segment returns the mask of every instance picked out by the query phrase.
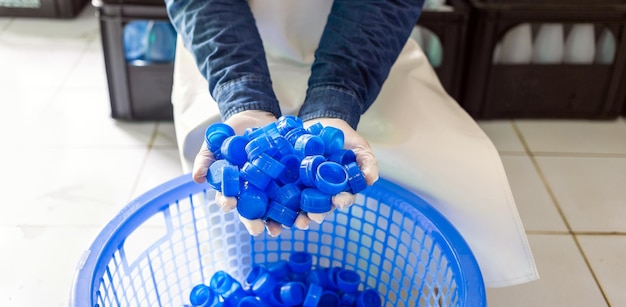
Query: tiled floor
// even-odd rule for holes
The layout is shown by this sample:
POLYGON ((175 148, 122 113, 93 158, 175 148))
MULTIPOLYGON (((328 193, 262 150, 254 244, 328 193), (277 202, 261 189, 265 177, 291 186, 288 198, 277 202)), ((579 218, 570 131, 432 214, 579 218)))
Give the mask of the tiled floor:
MULTIPOLYGON (((0 99, 4 111, 0 113, 0 137, 4 145, 0 161, 0 179, 3 183, 0 228, 0 306, 66 306, 73 273, 81 254, 104 224, 130 200, 150 188, 181 173, 172 124, 167 122, 128 123, 111 119, 98 25, 93 9, 88 7, 77 19, 55 20, 0 18, 0 99)), ((626 267, 623 263, 626 255, 626 120, 619 119, 610 121, 534 121, 528 120, 479 122, 500 151, 542 277, 540 281, 512 287, 487 290, 490 306, 626 306, 626 267)))

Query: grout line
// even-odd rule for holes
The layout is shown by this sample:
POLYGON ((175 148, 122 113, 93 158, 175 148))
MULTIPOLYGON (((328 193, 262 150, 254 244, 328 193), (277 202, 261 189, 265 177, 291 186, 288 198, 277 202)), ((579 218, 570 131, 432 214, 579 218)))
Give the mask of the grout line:
POLYGON ((626 153, 591 153, 569 152, 534 152, 532 153, 534 156, 551 157, 573 157, 594 158, 626 158, 626 153))
POLYGON ((542 230, 527 230, 525 234, 538 235, 577 235, 600 236, 626 236, 626 232, 612 231, 614 232, 608 231, 575 231, 571 232, 569 231, 547 230, 546 231, 542 230))
POLYGON ((513 120, 511 124, 515 132, 530 158, 548 194, 556 208, 561 218, 573 240, 589 271, 592 277, 604 299, 606 304, 609 306, 611 305, 607 295, 601 285, 598 277, 592 267, 590 262, 583 249, 576 235, 566 217, 562 208, 559 203, 544 174, 540 167, 535 155, 530 149, 521 131, 513 120))
POLYGON ((153 149, 155 140, 157 136, 159 124, 155 122, 153 131, 149 141, 147 145, 147 149, 143 160, 137 174, 133 184, 130 190, 130 195, 126 198, 131 201, 133 196, 134 195, 139 184, 140 179, 143 172, 147 164, 147 161, 153 149))

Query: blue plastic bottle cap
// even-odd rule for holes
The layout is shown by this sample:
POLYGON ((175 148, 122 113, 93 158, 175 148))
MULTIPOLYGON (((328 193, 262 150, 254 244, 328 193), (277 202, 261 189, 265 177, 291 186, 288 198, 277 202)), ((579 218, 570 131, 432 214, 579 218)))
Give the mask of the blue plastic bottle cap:
POLYGON ((210 306, 217 301, 218 297, 214 292, 208 285, 200 284, 193 287, 190 293, 189 299, 191 304, 194 306, 210 306))
POLYGON ((205 138, 210 151, 214 153, 219 151, 224 140, 229 137, 236 134, 233 128, 226 124, 219 122, 220 123, 215 123, 211 125, 206 129, 205 134, 205 138))
POLYGON ((325 150, 325 145, 323 140, 318 136, 310 134, 304 134, 299 137, 296 140, 293 147, 294 151, 298 152, 300 156, 323 155, 325 150))
POLYGON ((234 165, 227 165, 223 167, 222 174, 222 185, 221 190, 223 195, 230 197, 235 197, 239 195, 240 182, 239 173, 239 168, 234 165))
POLYGON ((328 291, 324 291, 321 296, 319 301, 318 306, 331 307, 337 307, 341 306, 340 303, 340 299, 338 295, 334 292, 328 291))
POLYGON ((277 153, 275 156, 275 158, 279 159, 287 155, 293 154, 294 153, 294 149, 292 144, 284 137, 280 136, 273 139, 274 144, 276 149, 277 149, 277 153))
POLYGON ((302 159, 300 166, 300 180, 303 185, 310 187, 315 187, 315 178, 317 169, 321 163, 326 162, 325 156, 318 155, 313 156, 308 156, 302 159))
POLYGON ((328 288, 334 290, 338 290, 339 288, 337 284, 337 274, 343 269, 339 267, 332 267, 327 269, 326 270, 326 271, 328 279, 328 288))
POLYGON ((261 190, 265 190, 272 178, 257 167, 249 162, 246 162, 242 168, 241 167, 240 176, 244 179, 248 181, 248 182, 261 190))
POLYGON ((268 305, 266 304, 265 304, 259 299, 255 297, 251 296, 246 296, 248 297, 244 297, 237 305, 237 307, 263 307, 268 305))
POLYGON ((322 192, 316 188, 306 188, 301 192, 300 203, 300 209, 306 212, 313 213, 322 213, 329 212, 332 207, 332 195, 322 192))
POLYGON ((224 167, 232 165, 228 161, 224 160, 218 160, 212 163, 207 172, 206 180, 208 184, 216 190, 221 192, 222 186, 223 175, 223 171, 224 167))
POLYGON ((243 217, 251 220, 256 219, 262 218, 266 214, 268 207, 268 198, 265 192, 260 190, 254 186, 247 184, 249 185, 244 185, 244 187, 240 194, 237 204, 237 210, 239 214, 243 217))
POLYGON ((280 284, 274 288, 271 294, 272 295, 269 295, 267 299, 269 302, 271 306, 282 306, 284 305, 281 298, 281 290, 282 284, 280 284))
POLYGON ((227 160, 234 165, 243 166, 244 163, 247 162, 247 156, 245 148, 249 140, 246 137, 238 135, 234 135, 225 139, 221 147, 221 154, 223 158, 227 160))
POLYGON ((260 155, 265 152, 270 152, 272 148, 273 150, 275 145, 271 138, 266 135, 262 135, 262 136, 251 139, 245 147, 245 150, 247 155, 248 161, 252 161, 260 155))
POLYGON ((354 271, 350 270, 342 269, 344 270, 339 271, 337 275, 336 283, 340 291, 349 293, 357 291, 360 283, 360 275, 354 271))
POLYGON ((291 183, 283 186, 278 189, 275 200, 279 203, 292 210, 297 211, 300 209, 300 202, 301 190, 297 184, 291 183))
POLYGON ((324 127, 320 122, 317 122, 309 127, 308 130, 311 134, 315 135, 319 135, 319 134, 324 127))
POLYGON ((323 193, 334 195, 340 192, 345 190, 348 183, 348 176, 344 167, 336 162, 324 162, 319 165, 316 173, 315 182, 315 186, 323 193))
POLYGON ((297 218, 298 212, 290 209, 274 201, 271 201, 268 207, 265 217, 288 227, 292 227, 295 222, 296 218, 297 218))
POLYGON ((382 301, 379 294, 375 291, 372 289, 366 289, 365 291, 361 292, 357 298, 356 302, 356 306, 359 307, 378 307, 382 306, 382 301))
POLYGON ((304 128, 295 128, 286 133, 284 137, 293 145, 294 145, 296 141, 300 136, 305 134, 309 134, 309 131, 304 128))
POLYGON ((304 284, 300 282, 288 282, 280 287, 281 300, 284 305, 291 306, 301 305, 305 298, 306 293, 306 289, 304 284))
POLYGON ((272 122, 268 124, 255 130, 250 132, 249 135, 250 139, 252 139, 260 137, 264 135, 268 136, 271 138, 278 136, 280 136, 280 134, 278 131, 276 122, 272 122))
POLYGON ((310 271, 312 267, 312 261, 313 263, 312 255, 307 252, 293 252, 289 257, 289 266, 292 272, 301 273, 306 273, 310 271))
POLYGON ((286 185, 292 183, 298 183, 300 178, 300 168, 301 160, 297 156, 293 154, 283 156, 280 160, 280 163, 284 165, 285 167, 282 173, 279 175, 278 180, 281 184, 286 185))
POLYGON ((266 268, 270 274, 276 278, 278 280, 284 280, 288 277, 289 271, 289 266, 287 261, 285 260, 280 260, 273 262, 266 265, 266 268))
POLYGON ((345 166, 351 163, 356 162, 356 157, 355 153, 351 150, 347 149, 342 149, 342 150, 335 152, 328 157, 328 160, 331 161, 338 163, 345 166))
POLYGON ((262 153, 255 159, 251 163, 272 178, 275 179, 284 171, 285 166, 275 159, 270 156, 266 153, 262 153))
POLYGON ((274 200, 276 199, 278 190, 279 190, 281 186, 274 180, 270 180, 265 190, 266 193, 269 199, 274 200))
POLYGON ((344 145, 344 135, 343 131, 339 129, 334 127, 326 126, 320 131, 319 136, 323 139, 325 146, 325 155, 331 155, 336 152, 342 150, 344 145))
POLYGON ((261 298, 264 298, 270 295, 273 290, 278 284, 277 280, 264 268, 260 266, 254 266, 246 278, 246 283, 250 284, 250 288, 255 295, 261 298))
POLYGON ((277 123, 277 128, 280 134, 284 135, 291 130, 295 128, 301 128, 303 127, 303 123, 302 119, 296 116, 292 115, 285 115, 278 118, 277 123))
POLYGON ((240 283, 230 275, 223 271, 217 271, 212 277, 210 281, 210 287, 223 298, 227 306, 237 306, 237 303, 242 299, 247 296, 246 291, 242 287, 240 283))
POLYGON ((315 307, 319 306, 320 301, 323 291, 323 290, 322 286, 315 284, 309 284, 309 285, 306 296, 302 305, 302 307, 315 307))
POLYGON ((360 192, 367 188, 367 183, 361 171, 356 163, 351 163, 346 166, 346 170, 348 177, 348 184, 352 193, 355 194, 360 192))
POLYGON ((344 306, 354 306, 356 302, 358 295, 360 295, 360 292, 345 292, 347 293, 342 293, 340 298, 341 300, 341 305, 344 306))
POLYGON ((250 136, 253 132, 259 129, 258 127, 249 127, 244 130, 243 136, 249 139, 249 140, 252 139, 250 136))
POLYGON ((306 279, 305 279, 307 284, 315 284, 320 286, 324 288, 328 287, 328 278, 327 273, 325 270, 317 269, 316 270, 312 270, 307 273, 306 279))

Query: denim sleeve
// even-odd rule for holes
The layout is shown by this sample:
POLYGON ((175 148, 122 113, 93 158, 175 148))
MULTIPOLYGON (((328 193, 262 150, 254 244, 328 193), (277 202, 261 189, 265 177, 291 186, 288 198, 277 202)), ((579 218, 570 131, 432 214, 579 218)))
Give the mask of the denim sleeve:
POLYGON ((380 92, 382 85, 386 79, 392 66, 406 42, 421 13, 424 0, 335 0, 319 44, 311 70, 306 97, 299 114, 304 120, 322 117, 330 117, 343 119, 355 129, 361 116, 371 105, 380 92))
POLYGON ((239 112, 246 110, 263 110, 273 113, 276 117, 280 117, 281 113, 277 99, 273 91, 272 85, 261 38, 257 29, 253 15, 246 0, 165 0, 167 11, 171 22, 182 39, 186 48, 193 54, 198 68, 208 81, 209 91, 214 99, 218 104, 223 120, 239 112))

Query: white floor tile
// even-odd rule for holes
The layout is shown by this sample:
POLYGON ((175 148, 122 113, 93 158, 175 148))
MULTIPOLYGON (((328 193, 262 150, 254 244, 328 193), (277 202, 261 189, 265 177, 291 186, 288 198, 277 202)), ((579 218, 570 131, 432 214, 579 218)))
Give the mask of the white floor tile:
POLYGON ((607 306, 601 293, 573 240, 570 235, 529 235, 529 239, 541 278, 540 280, 516 286, 501 288, 490 288, 487 291, 489 307, 566 306, 607 306))
POLYGON ((1 35, 3 31, 7 28, 12 20, 12 18, 10 17, 0 17, 0 35, 1 35))
POLYGON ((64 88, 93 89, 103 89, 108 90, 106 71, 101 43, 99 37, 92 40, 87 46, 77 62, 74 69, 70 73, 68 78, 64 83, 64 88))
POLYGON ((94 146, 98 147, 109 146, 139 146, 146 147, 149 143, 154 132, 156 123, 150 122, 128 122, 116 120, 110 117, 111 112, 108 94, 105 89, 97 90, 76 90, 66 89, 60 91, 41 118, 40 127, 45 129, 50 137, 43 140, 42 144, 57 146, 61 145, 70 146, 94 146))
POLYGON ((173 147, 177 147, 177 142, 175 130, 173 122, 159 122, 157 131, 157 135, 154 144, 156 146, 173 147))
POLYGON ((88 248, 98 232, 99 228, 45 227, 0 227, 0 244, 3 248, 0 264, 0 305, 8 307, 41 306, 68 306, 70 289, 80 256, 88 248))
POLYGON ((606 236, 590 236, 586 235, 577 237, 589 262, 599 281, 599 283, 606 295, 611 306, 626 306, 626 294, 624 291, 624 285, 626 285, 626 266, 624 266, 624 258, 626 255, 626 235, 606 236))
POLYGON ((499 152, 526 152, 516 133, 512 125, 510 120, 483 120, 477 122, 482 129, 489 137, 497 148, 499 152))
POLYGON ((0 175, 1 182, 9 184, 9 189, 3 193, 2 212, 0 216, 0 225, 43 225, 100 226, 105 224, 128 203, 142 165, 147 153, 147 149, 119 149, 103 148, 83 149, 61 148, 40 148, 36 150, 31 149, 23 153, 11 155, 9 159, 0 161, 1 170, 0 175))
POLYGON ((565 216, 574 231, 626 232, 626 224, 623 219, 626 215, 626 206, 624 206, 626 197, 626 158, 592 157, 537 157, 537 161, 565 216))
POLYGON ((153 148, 149 154, 142 172, 139 177, 137 185, 133 194, 133 198, 134 198, 163 183, 183 174, 177 149, 153 148))
POLYGON ((556 121, 558 120, 523 120, 515 121, 528 145, 532 152, 588 153, 626 154, 626 126, 622 120, 601 121, 569 120, 556 121))
POLYGON ((537 172, 530 158, 526 156, 503 156, 502 159, 516 203, 526 231, 568 231, 537 172))

